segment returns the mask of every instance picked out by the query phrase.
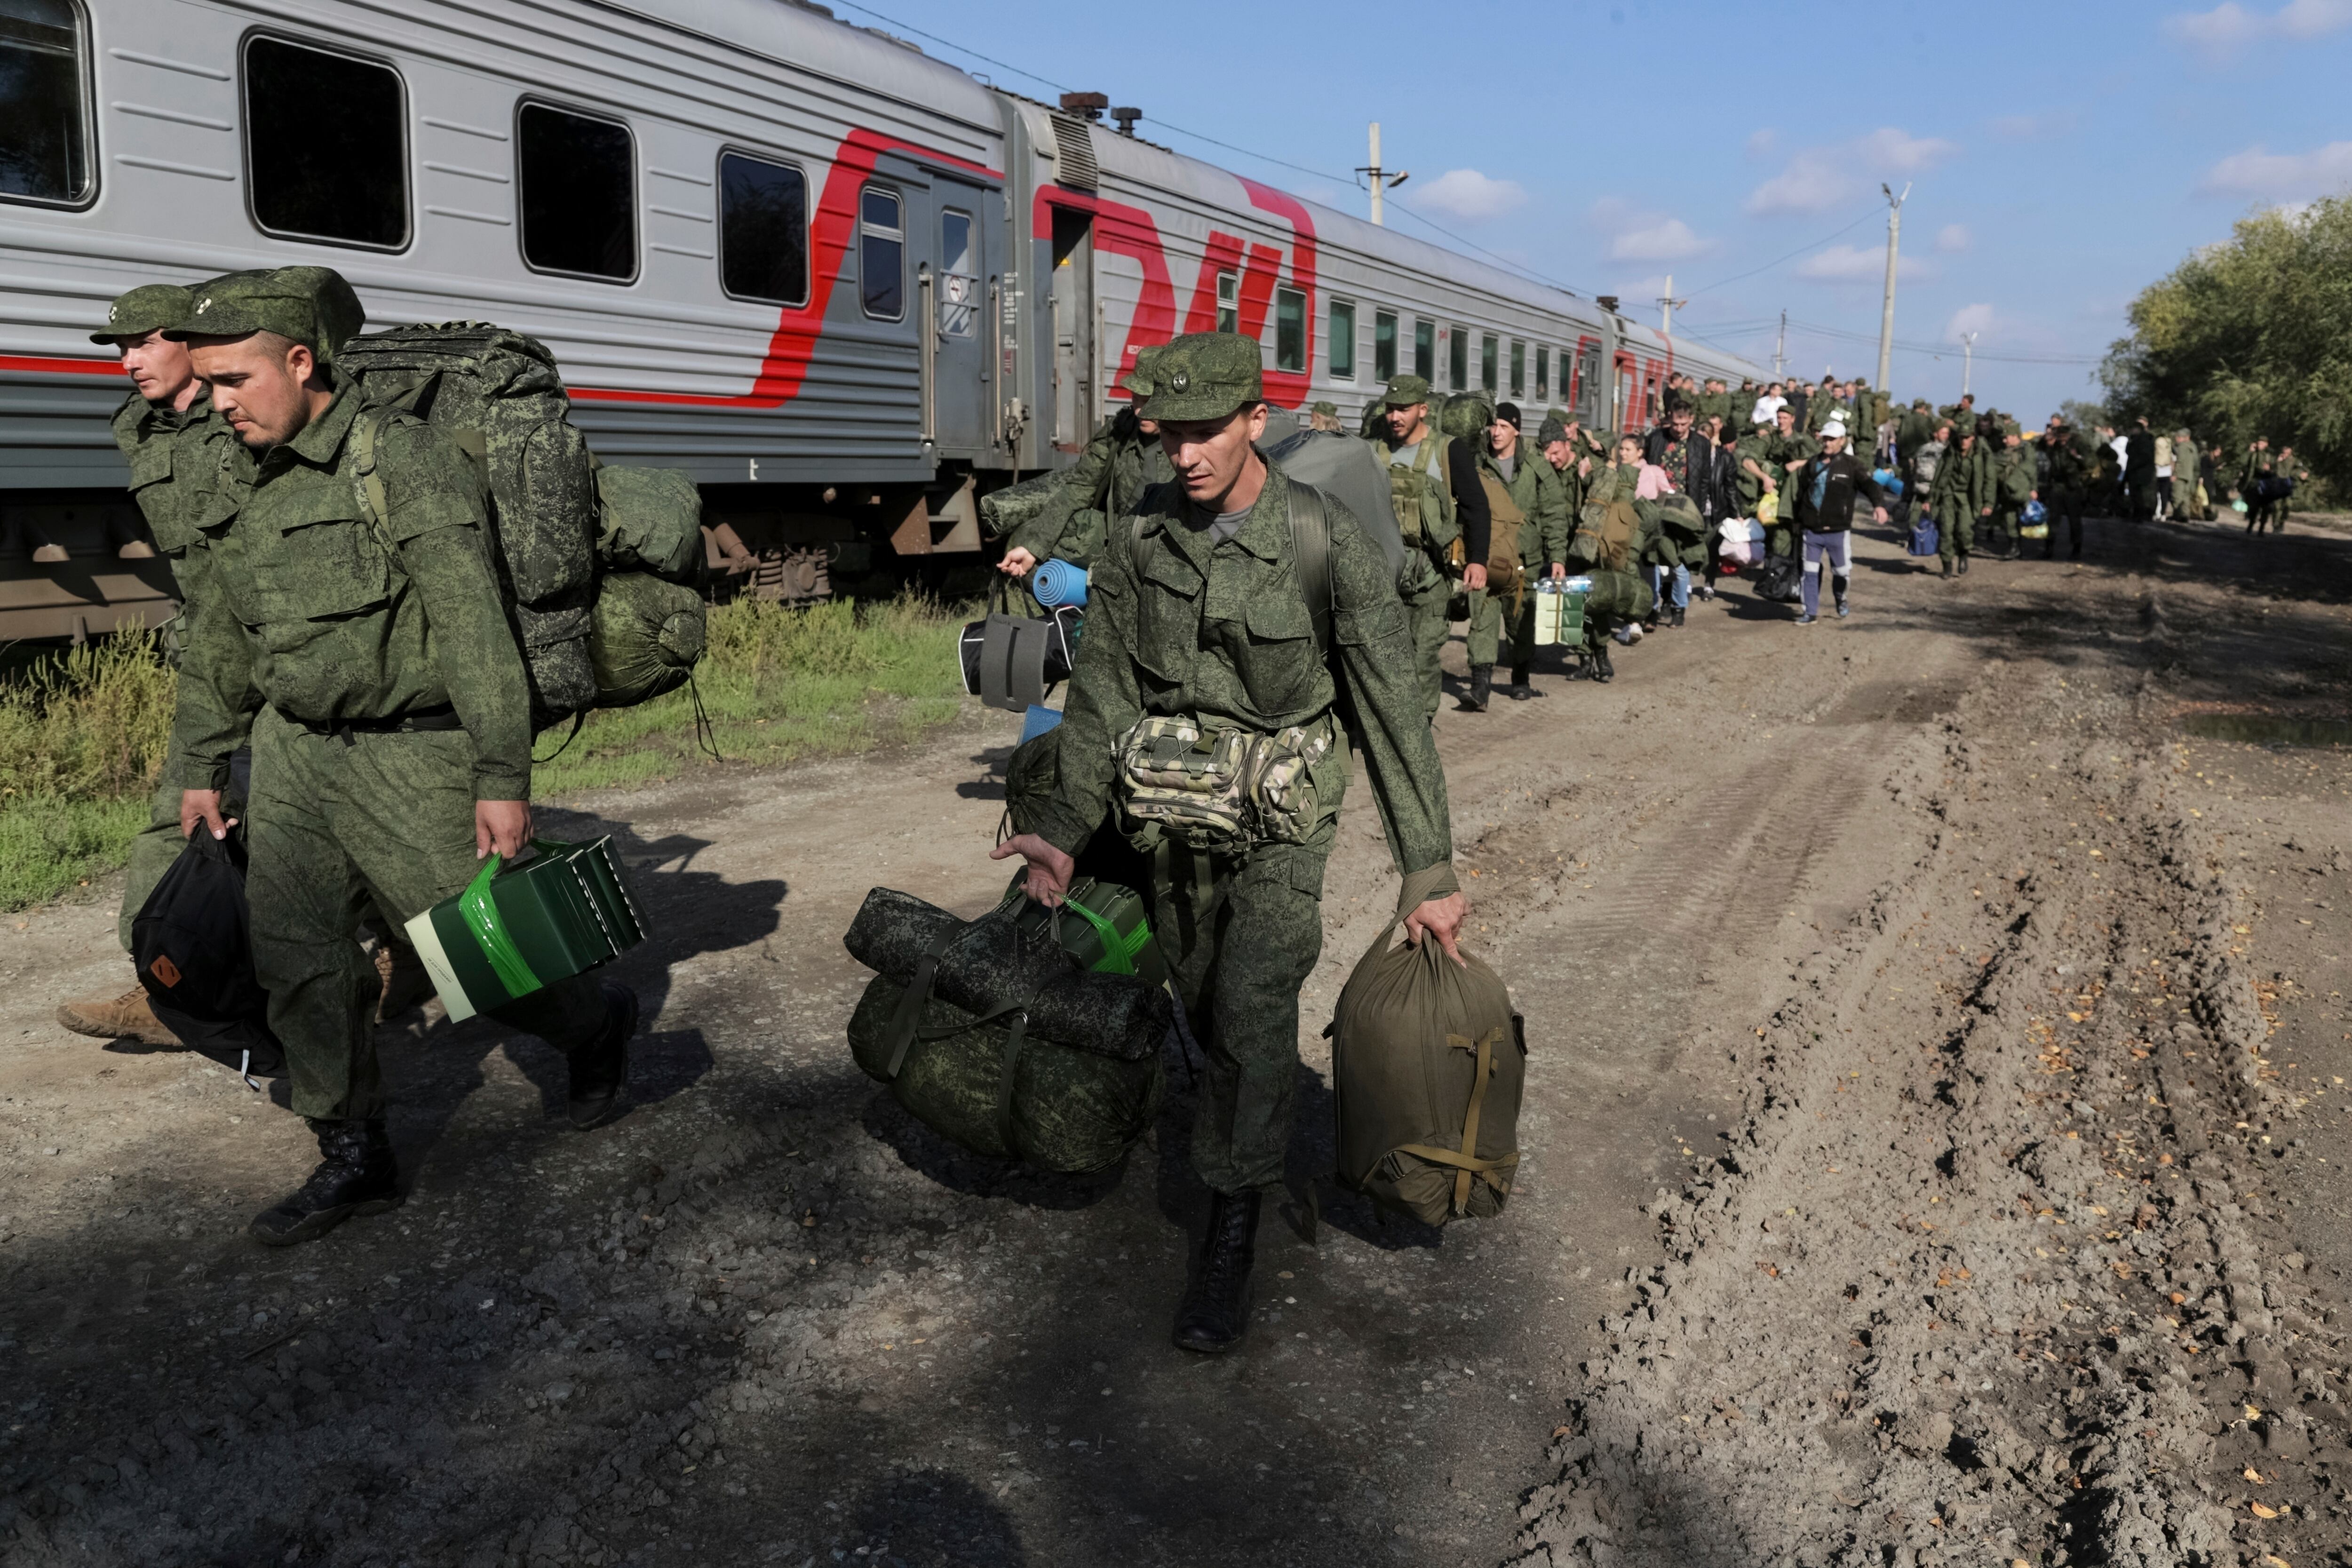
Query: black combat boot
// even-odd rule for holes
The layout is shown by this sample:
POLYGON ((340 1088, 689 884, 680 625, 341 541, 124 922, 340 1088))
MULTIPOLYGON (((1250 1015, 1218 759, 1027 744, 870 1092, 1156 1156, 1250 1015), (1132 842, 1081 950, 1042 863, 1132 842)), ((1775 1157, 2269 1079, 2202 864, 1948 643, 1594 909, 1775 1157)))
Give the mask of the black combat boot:
POLYGON ((1490 664, 1472 667, 1470 689, 1458 704, 1460 710, 1483 712, 1486 710, 1492 689, 1493 668, 1490 664))
POLYGON ((1203 1353, 1222 1352, 1240 1342, 1245 1331, 1249 1315, 1248 1279, 1254 1260, 1254 1243, 1262 1205, 1262 1194, 1255 1191, 1241 1194, 1212 1194, 1207 1233, 1194 1275, 1181 1303, 1172 1338, 1176 1347, 1203 1353))
POLYGON ((1682 628, 1685 622, 1685 606, 1676 605, 1672 608, 1670 626, 1674 628, 1682 628))
POLYGON ((1513 666, 1511 684, 1508 694, 1513 700, 1527 700, 1543 695, 1532 686, 1530 668, 1525 665, 1513 666))
POLYGON ((1958 556, 1958 574, 1964 575, 1968 574, 1969 566, 1969 554, 1963 552, 1958 556))
POLYGON ((570 1074, 568 1111, 575 1129, 585 1131, 604 1124, 625 1109, 624 1094, 627 1073, 626 1047, 636 1029, 641 1009, 633 989, 607 981, 601 987, 609 1008, 605 1026, 595 1037, 567 1053, 570 1074))
POLYGON ((1591 679, 1605 683, 1613 679, 1614 672, 1607 647, 1606 637, 1595 644, 1591 658, 1591 679))
POLYGON ((385 1212, 403 1202, 384 1121, 313 1120, 308 1122, 317 1136, 323 1159, 302 1187, 250 1222, 249 1232, 264 1244, 287 1247, 317 1239, 351 1216, 385 1212))
POLYGON ((1955 575, 1955 568, 1953 561, 1948 557, 1941 561, 1940 571, 1940 576, 1948 580, 1955 575))

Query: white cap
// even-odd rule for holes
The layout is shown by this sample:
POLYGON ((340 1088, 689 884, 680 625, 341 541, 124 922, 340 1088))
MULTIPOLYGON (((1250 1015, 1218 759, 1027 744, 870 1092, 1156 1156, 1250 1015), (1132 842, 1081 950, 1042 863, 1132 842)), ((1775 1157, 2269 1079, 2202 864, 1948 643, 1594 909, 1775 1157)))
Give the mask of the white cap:
POLYGON ((1841 419, 1832 419, 1823 426, 1821 434, 1825 438, 1843 438, 1847 434, 1846 426, 1841 419))

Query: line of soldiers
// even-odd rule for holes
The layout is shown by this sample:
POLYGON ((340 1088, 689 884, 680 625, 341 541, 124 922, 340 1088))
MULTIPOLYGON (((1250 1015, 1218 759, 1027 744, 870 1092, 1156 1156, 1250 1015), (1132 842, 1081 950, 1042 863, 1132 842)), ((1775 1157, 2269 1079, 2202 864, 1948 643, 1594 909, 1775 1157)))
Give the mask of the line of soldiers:
MULTIPOLYGON (((133 848, 121 934, 191 834, 243 832, 252 956, 289 1069, 291 1104, 316 1133, 321 1158, 308 1182, 251 1221, 251 1234, 272 1246, 309 1242, 355 1215, 382 1212, 403 1202, 373 1036, 388 980, 409 1005, 431 989, 421 966, 394 941, 405 921, 463 890, 489 853, 513 858, 530 842, 531 702, 522 655, 502 596, 484 478, 455 438, 407 413, 371 411, 373 443, 354 437, 364 400, 336 355, 364 322, 357 294, 331 268, 296 267, 227 274, 193 288, 149 285, 117 299, 93 341, 116 348, 134 385, 113 426, 142 512, 177 579, 184 626, 172 741, 147 829, 133 848), (358 939, 371 911, 384 940, 372 961, 358 939)), ((569 1116, 583 1131, 619 1114, 639 1005, 627 987, 577 975, 490 1011, 498 1021, 553 1044, 570 1066, 569 1116)), ((86 1033, 175 1041, 143 1005, 143 994, 68 1005, 63 1021, 86 1033)))

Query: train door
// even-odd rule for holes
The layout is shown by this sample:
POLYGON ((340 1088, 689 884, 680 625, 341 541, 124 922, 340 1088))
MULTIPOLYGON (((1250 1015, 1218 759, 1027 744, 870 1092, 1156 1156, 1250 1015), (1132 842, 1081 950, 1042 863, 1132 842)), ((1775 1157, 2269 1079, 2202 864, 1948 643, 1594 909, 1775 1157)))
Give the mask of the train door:
POLYGON ((977 184, 935 174, 932 187, 932 264, 921 280, 929 320, 932 430, 940 457, 977 460, 993 450, 996 441, 994 364, 987 348, 987 280, 992 273, 985 238, 992 231, 998 195, 977 184))
POLYGON ((1093 375, 1096 316, 1091 221, 1088 215, 1056 206, 1053 210, 1053 268, 1050 289, 1053 333, 1053 441, 1062 451, 1078 452, 1090 437, 1095 420, 1093 375))

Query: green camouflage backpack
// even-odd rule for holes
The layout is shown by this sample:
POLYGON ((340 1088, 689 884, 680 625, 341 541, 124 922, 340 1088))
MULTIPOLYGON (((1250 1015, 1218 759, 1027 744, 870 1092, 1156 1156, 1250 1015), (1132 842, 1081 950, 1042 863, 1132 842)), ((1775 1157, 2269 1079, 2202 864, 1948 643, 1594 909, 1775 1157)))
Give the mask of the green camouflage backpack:
POLYGON ((373 453, 387 418, 404 412, 446 430, 478 461, 489 496, 494 559, 530 683, 534 727, 540 730, 596 706, 625 706, 681 683, 701 647, 701 596, 685 589, 662 594, 647 584, 599 613, 600 568, 677 581, 691 574, 700 552, 699 493, 686 475, 664 470, 603 469, 569 418, 569 398, 551 353, 530 337, 483 321, 413 325, 353 338, 338 352, 337 364, 354 377, 368 406, 354 425, 362 500, 380 525, 385 518, 383 486, 374 472, 373 453))

